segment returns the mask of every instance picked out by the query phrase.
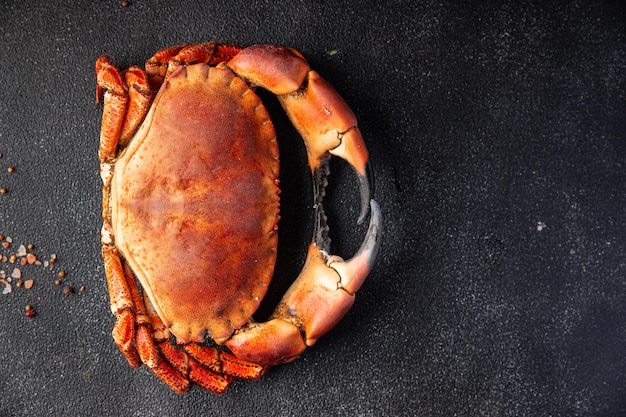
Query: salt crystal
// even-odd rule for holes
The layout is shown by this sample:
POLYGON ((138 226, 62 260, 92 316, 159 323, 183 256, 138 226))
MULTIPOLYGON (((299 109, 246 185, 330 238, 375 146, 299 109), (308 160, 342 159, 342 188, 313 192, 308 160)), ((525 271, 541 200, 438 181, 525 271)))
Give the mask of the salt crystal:
POLYGON ((18 257, 25 256, 27 254, 25 245, 20 245, 16 254, 18 257))
POLYGON ((12 277, 17 279, 21 278, 22 274, 21 275, 21 270, 19 268, 15 268, 12 273, 11 275, 12 277))

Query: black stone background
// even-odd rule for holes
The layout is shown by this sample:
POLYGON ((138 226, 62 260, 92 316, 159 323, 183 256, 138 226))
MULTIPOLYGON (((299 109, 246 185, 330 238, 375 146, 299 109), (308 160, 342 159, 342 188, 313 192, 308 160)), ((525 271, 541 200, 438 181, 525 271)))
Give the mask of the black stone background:
MULTIPOLYGON (((0 233, 15 240, 5 254, 32 242, 40 259, 57 253, 56 271, 66 270, 65 284, 87 290, 67 296, 43 267, 22 268, 36 285, 0 296, 0 416, 270 416, 626 416, 626 187, 626 5, 620 1, 302 1, 131 1, 127 8, 113 1, 7 1, 0 6, 0 185, 9 191, 0 197, 0 233), (385 218, 385 236, 378 263, 343 321, 294 363, 274 368, 259 382, 236 382, 227 394, 216 396, 197 389, 178 397, 145 368, 131 370, 109 337, 113 322, 99 253, 100 203, 97 151, 101 109, 95 110, 94 60, 104 52, 121 68, 142 62, 163 46, 212 40, 239 44, 272 43, 296 47, 339 91, 355 111, 371 153, 376 179, 376 194, 385 218), (36 308, 37 316, 29 320, 23 313, 26 303, 36 308)), ((272 293, 279 293, 299 271, 310 234, 311 197, 303 146, 272 98, 264 95, 280 132, 284 194, 279 265, 272 293)), ((335 253, 349 257, 365 231, 355 225, 358 204, 353 173, 342 163, 334 160, 327 202, 335 253)), ((263 308, 268 311, 280 294, 274 294, 263 308)))

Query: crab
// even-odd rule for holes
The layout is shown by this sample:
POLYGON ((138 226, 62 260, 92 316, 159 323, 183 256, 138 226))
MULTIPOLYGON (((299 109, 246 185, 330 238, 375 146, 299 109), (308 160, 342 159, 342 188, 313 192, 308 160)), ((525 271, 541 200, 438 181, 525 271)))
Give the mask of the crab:
POLYGON ((258 45, 245 48, 213 42, 164 48, 146 61, 145 70, 135 66, 120 72, 105 55, 96 59, 97 101, 103 103, 99 154, 103 196, 101 243, 111 309, 116 319, 112 333, 115 343, 131 366, 145 365, 179 394, 196 384, 215 393, 223 393, 235 379, 257 380, 269 367, 294 360, 337 324, 354 303, 355 295, 374 265, 381 239, 382 218, 378 204, 372 199, 369 156, 352 111, 330 84, 313 71, 301 53, 283 46, 258 45), (304 141, 314 185, 315 228, 303 269, 265 322, 256 322, 252 317, 268 289, 276 261, 279 212, 279 157, 275 130, 267 112, 254 89, 261 88, 275 94, 304 141), (327 222, 322 203, 331 154, 343 159, 355 169, 361 201, 359 223, 369 217, 369 226, 360 247, 348 261, 330 253, 327 222))

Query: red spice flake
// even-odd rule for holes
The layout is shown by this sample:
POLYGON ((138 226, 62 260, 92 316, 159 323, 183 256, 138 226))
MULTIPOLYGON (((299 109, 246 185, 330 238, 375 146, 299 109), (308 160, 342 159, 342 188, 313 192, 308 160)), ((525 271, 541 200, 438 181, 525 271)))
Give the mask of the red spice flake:
POLYGON ((35 263, 37 259, 35 255, 31 253, 28 253, 26 256, 27 262, 32 265, 33 264, 35 263))
POLYGON ((6 249, 10 246, 10 243, 6 241, 5 241, 3 242, 2 243, 2 247, 6 249))
POLYGON ((23 258, 20 259, 20 264, 23 266, 25 266, 27 262, 27 259, 23 257, 23 258))
POLYGON ((34 280, 33 279, 29 279, 24 282, 24 285, 27 290, 28 289, 32 288, 34 284, 34 280))
POLYGON ((31 318, 35 316, 36 315, 36 311, 35 310, 32 306, 28 305, 26 305, 25 308, 25 315, 29 318, 31 318))

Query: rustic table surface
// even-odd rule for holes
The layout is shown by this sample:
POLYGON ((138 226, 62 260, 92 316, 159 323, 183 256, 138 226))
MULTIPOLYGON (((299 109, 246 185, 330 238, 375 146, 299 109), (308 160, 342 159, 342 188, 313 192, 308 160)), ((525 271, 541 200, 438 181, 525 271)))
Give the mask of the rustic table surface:
MULTIPOLYGON (((0 247, 0 269, 5 270, 0 297, 0 416, 241 416, 262 415, 285 416, 617 416, 626 414, 626 8, 620 1, 505 2, 375 1, 129 1, 92 2, 6 1, 0 5, 0 183, 0 232, 9 248, 0 247), (131 370, 110 337, 114 319, 109 308, 99 241, 101 199, 97 152, 101 109, 95 109, 94 60, 107 53, 120 68, 141 63, 163 46, 212 40, 243 45, 270 43, 295 47, 339 91, 354 110, 370 151, 378 200, 385 219, 385 235, 377 265, 358 294, 355 305, 340 324, 293 363, 274 368, 258 382, 236 382, 227 393, 218 397, 195 387, 187 395, 176 395, 145 368, 131 370), (23 246, 43 265, 12 263, 10 257, 23 246), (17 265, 23 277, 11 277, 17 265), (37 315, 27 317, 27 304, 37 315)), ((310 231, 311 192, 302 144, 271 96, 264 95, 279 131, 284 192, 276 292, 285 287, 300 269, 310 231)), ((350 257, 365 231, 356 224, 357 198, 352 171, 339 161, 333 161, 327 204, 335 253, 350 257)))

